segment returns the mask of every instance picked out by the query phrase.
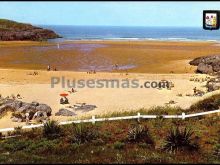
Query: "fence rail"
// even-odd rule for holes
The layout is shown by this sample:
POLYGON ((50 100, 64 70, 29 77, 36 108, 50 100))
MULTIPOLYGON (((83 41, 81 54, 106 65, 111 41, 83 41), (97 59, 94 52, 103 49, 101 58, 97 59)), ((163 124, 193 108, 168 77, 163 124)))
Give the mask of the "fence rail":
MULTIPOLYGON (((184 120, 185 118, 189 118, 194 117, 206 115, 217 113, 219 113, 220 115, 220 109, 211 111, 206 112, 202 112, 200 113, 190 114, 186 115, 184 112, 180 115, 142 115, 139 113, 136 114, 138 115, 132 116, 115 117, 105 118, 96 118, 93 115, 91 119, 81 120, 70 121, 60 122, 59 125, 65 125, 75 123, 92 123, 94 124, 96 122, 111 121, 120 120, 139 119, 137 120, 144 119, 155 119, 161 117, 161 118, 170 119, 180 119, 184 120)), ((29 129, 34 128, 43 127, 43 124, 38 124, 34 125, 29 125, 21 127, 23 129, 29 129)), ((13 131, 16 129, 14 128, 3 128, 5 129, 0 129, 0 132, 6 132, 13 131)))

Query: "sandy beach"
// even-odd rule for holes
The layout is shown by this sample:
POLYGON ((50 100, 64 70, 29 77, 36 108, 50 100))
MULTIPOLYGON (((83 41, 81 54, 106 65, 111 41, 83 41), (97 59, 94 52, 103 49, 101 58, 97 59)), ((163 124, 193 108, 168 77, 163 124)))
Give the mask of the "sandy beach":
MULTIPOLYGON (((30 102, 35 101, 47 104, 53 109, 51 118, 60 121, 64 121, 72 119, 88 117, 92 115, 103 115, 115 112, 137 110, 143 108, 147 109, 156 106, 165 106, 171 99, 177 103, 169 106, 179 106, 182 108, 186 108, 200 100, 217 92, 208 93, 201 97, 185 96, 188 94, 193 94, 193 87, 205 91, 204 83, 190 81, 190 78, 204 78, 208 75, 195 74, 195 67, 190 66, 188 62, 196 57, 207 55, 216 54, 220 52, 220 48, 216 43, 208 42, 182 42, 130 41, 76 41, 61 43, 65 48, 57 50, 56 44, 29 42, 0 42, 1 56, 0 65, 2 69, 0 69, 0 94, 4 97, 20 94, 22 97, 21 101, 30 102), (77 92, 69 95, 68 98, 71 106, 77 103, 84 103, 97 106, 94 110, 88 111, 72 111, 77 114, 73 117, 58 117, 54 115, 61 107, 59 103, 61 92, 68 92, 71 88, 63 88, 60 84, 51 89, 51 77, 63 77, 68 79, 82 79, 86 80, 93 79, 116 79, 120 80, 127 79, 138 79, 141 84, 147 81, 156 81, 167 80, 172 82, 175 86, 170 90, 166 89, 148 88, 87 88, 76 88, 77 92), (124 66, 131 64, 136 67, 123 70, 102 71, 97 70, 96 74, 88 74, 84 71, 79 70, 86 66, 103 66, 104 69, 116 63, 120 66, 124 66), (103 44, 85 51, 79 44, 95 44, 103 44), (46 65, 57 66, 58 71, 46 71, 46 65), (34 71, 39 74, 33 75, 34 71), (71 46, 77 44, 76 48, 71 46), (177 95, 182 93, 182 97, 177 95), (48 48, 52 45, 52 49, 48 48), (126 76, 125 72, 129 73, 126 76)), ((10 120, 10 112, 0 119, 0 128, 12 127, 26 124, 24 123, 15 123, 10 120)))
MULTIPOLYGON (((84 72, 54 71, 46 72, 48 71, 37 71, 39 74, 34 76, 29 74, 34 72, 34 70, 24 70, 2 69, 0 72, 0 90, 3 97, 20 94, 22 97, 21 101, 30 102, 35 101, 48 104, 53 109, 51 118, 59 121, 63 121, 80 118, 88 117, 92 115, 103 115, 115 112, 137 110, 141 108, 150 108, 154 106, 165 106, 170 100, 174 100, 177 103, 169 106, 179 106, 183 108, 187 108, 194 103, 214 93, 209 93, 202 97, 196 97, 186 96, 186 94, 193 94, 193 88, 196 87, 199 89, 204 90, 203 83, 189 81, 190 78, 195 77, 201 78, 206 76, 205 75, 187 74, 154 74, 130 73, 127 75, 119 73, 104 73, 88 74, 84 72), (77 103, 84 103, 97 106, 94 110, 88 111, 72 111, 76 113, 76 116, 72 117, 58 117, 54 115, 61 107, 59 103, 60 93, 69 91, 69 88, 64 88, 60 85, 55 85, 55 87, 51 89, 50 78, 53 77, 58 77, 62 75, 68 79, 86 79, 84 80, 93 79, 120 79, 118 80, 127 79, 139 79, 141 83, 148 81, 158 81, 165 79, 174 83, 174 87, 170 90, 166 89, 146 88, 139 88, 135 89, 129 88, 88 88, 76 89, 77 92, 69 95, 68 98, 71 106, 77 103), (181 93, 183 97, 176 96, 181 93)), ((19 123, 11 122, 9 114, 0 119, 0 127, 3 128, 21 125, 25 123, 19 123)))

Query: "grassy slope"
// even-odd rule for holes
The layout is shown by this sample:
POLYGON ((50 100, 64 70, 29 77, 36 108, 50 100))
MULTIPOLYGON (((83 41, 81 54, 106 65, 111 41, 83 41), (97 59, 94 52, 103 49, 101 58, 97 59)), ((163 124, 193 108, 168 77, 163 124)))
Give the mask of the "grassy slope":
MULTIPOLYGON (((94 125, 87 124, 88 128, 85 132, 90 133, 98 132, 99 136, 86 143, 78 144, 73 141, 75 126, 71 125, 62 126, 61 131, 58 137, 52 139, 47 137, 42 133, 42 129, 35 129, 31 131, 21 133, 18 131, 14 134, 20 134, 23 136, 0 141, 0 163, 94 163, 174 163, 220 163, 220 155, 216 155, 216 151, 220 152, 220 116, 214 115, 214 116, 194 118, 183 120, 154 119, 152 120, 143 120, 139 123, 135 120, 107 122, 101 122, 94 125), (193 151, 186 150, 175 153, 171 153, 163 151, 162 148, 169 131, 171 127, 190 128, 194 131, 193 138, 190 140, 195 141, 199 144, 199 150, 193 151), (146 127, 150 136, 154 143, 150 144, 143 142, 131 143, 127 141, 128 130, 133 126, 139 124, 146 127)), ((207 107, 210 103, 214 103, 214 106, 218 106, 220 97, 219 94, 196 104, 186 111, 196 112, 201 110, 197 108, 203 109, 203 106, 207 107)), ((170 114, 182 112, 180 108, 159 107, 161 108, 154 108, 150 113, 155 113, 162 114, 166 113, 170 114)), ((119 115, 126 115, 124 114, 116 114, 119 115)), ((211 109, 216 107, 211 107, 211 109)))
POLYGON ((0 30, 9 30, 7 31, 12 30, 22 30, 26 29, 33 28, 33 26, 29 24, 20 23, 13 21, 4 19, 0 19, 0 30))

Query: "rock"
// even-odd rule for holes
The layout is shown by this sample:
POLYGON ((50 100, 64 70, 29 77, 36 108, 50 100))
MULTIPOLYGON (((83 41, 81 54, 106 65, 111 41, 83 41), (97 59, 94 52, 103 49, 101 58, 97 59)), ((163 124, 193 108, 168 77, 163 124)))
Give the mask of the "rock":
POLYGON ((0 115, 7 111, 11 111, 13 112, 12 117, 12 121, 17 122, 25 121, 26 119, 26 114, 28 114, 28 118, 31 120, 32 120, 34 116, 34 119, 39 120, 45 120, 51 115, 52 111, 52 110, 49 106, 45 104, 41 104, 37 102, 28 103, 12 99, 1 99, 0 102, 1 102, 0 111, 0 115))
POLYGON ((198 66, 197 68, 197 72, 202 73, 208 74, 218 72, 220 71, 220 55, 210 55, 212 56, 207 56, 196 58, 188 63, 191 65, 198 66))
POLYGON ((10 108, 10 107, 6 105, 2 105, 1 107, 0 105, 0 115, 1 115, 5 112, 6 112, 7 109, 10 108))
POLYGON ((56 114, 55 112, 55 116, 73 116, 77 115, 73 112, 69 110, 65 109, 61 108, 63 109, 60 109, 56 114))
POLYGON ((38 106, 39 104, 40 103, 34 101, 30 104, 34 106, 38 106))
POLYGON ((50 116, 52 111, 52 110, 48 105, 44 104, 39 104, 36 108, 37 111, 41 111, 46 112, 48 116, 50 116))
POLYGON ((31 105, 32 104, 27 103, 23 103, 22 107, 21 107, 18 109, 17 110, 18 112, 23 113, 30 112, 31 111, 35 111, 36 109, 36 107, 31 105))
POLYGON ((13 117, 10 119, 14 122, 22 122, 23 120, 21 118, 13 117))
POLYGON ((203 73, 208 74, 213 72, 213 70, 212 66, 207 64, 201 63, 200 63, 197 68, 197 72, 199 73, 203 73))
POLYGON ((219 90, 220 88, 220 82, 218 81, 208 81, 206 85, 208 93, 209 92, 213 92, 211 91, 219 90))

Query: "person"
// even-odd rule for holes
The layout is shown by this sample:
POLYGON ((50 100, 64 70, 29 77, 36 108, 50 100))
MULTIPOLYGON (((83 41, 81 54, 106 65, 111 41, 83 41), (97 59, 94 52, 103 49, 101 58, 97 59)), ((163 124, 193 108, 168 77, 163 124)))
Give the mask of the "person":
POLYGON ((118 64, 115 64, 115 69, 118 70, 118 64))
POLYGON ((65 101, 64 99, 64 104, 69 104, 69 100, 65 97, 64 96, 65 101))
POLYGON ((17 94, 17 99, 22 99, 21 95, 19 94, 17 94))
POLYGON ((27 113, 25 114, 26 118, 26 124, 29 124, 29 113, 27 113))
POLYGON ((197 90, 195 86, 193 90, 194 91, 194 95, 198 94, 197 93, 197 90))
POLYGON ((64 104, 64 99, 62 97, 60 100, 60 104, 64 104))
POLYGON ((50 71, 50 65, 47 66, 47 71, 50 71))
POLYGON ((69 104, 69 100, 65 97, 62 97, 60 100, 60 104, 69 104))
POLYGON ((72 88, 71 91, 73 94, 75 92, 74 88, 72 88))

